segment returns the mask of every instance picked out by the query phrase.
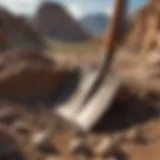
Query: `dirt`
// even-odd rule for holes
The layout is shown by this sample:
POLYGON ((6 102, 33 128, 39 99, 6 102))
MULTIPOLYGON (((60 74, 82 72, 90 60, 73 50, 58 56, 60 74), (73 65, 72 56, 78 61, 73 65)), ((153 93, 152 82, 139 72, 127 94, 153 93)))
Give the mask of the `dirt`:
MULTIPOLYGON (((44 159, 42 160, 54 159, 61 160, 65 159, 74 160, 86 160, 90 159, 97 160, 112 159, 121 160, 128 160, 159 159, 160 135, 160 121, 159 116, 160 112, 158 107, 151 106, 136 95, 132 94, 127 87, 122 88, 111 108, 102 118, 91 131, 86 133, 81 131, 73 122, 68 122, 56 115, 53 110, 54 106, 52 103, 47 104, 43 103, 21 103, 21 101, 13 101, 7 95, 7 99, 3 100, 1 95, 0 100, 0 135, 1 133, 0 145, 7 146, 0 153, 0 159, 15 159, 20 160, 24 159, 33 160, 31 159, 37 160, 44 159)), ((30 72, 31 74, 35 61, 37 62, 37 69, 48 67, 53 69, 56 63, 42 54, 38 54, 38 59, 36 53, 28 54, 23 53, 22 50, 16 50, 16 55, 6 54, 1 57, 1 65, 4 67, 1 72, 1 78, 3 72, 5 72, 5 67, 12 69, 20 62, 23 63, 28 63, 27 68, 32 68, 30 72), (5 62, 10 62, 9 64, 5 62), (34 60, 32 64, 32 60, 34 60)), ((20 83, 12 85, 18 90, 11 95, 19 95, 18 92, 20 83)), ((28 96, 35 95, 37 96, 41 93, 46 94, 40 91, 35 94, 31 91, 28 96)), ((13 69, 12 73, 9 77, 9 80, 15 74, 15 70, 13 69)), ((21 85, 22 90, 29 84, 21 85)), ((1 83, 8 81, 1 79, 1 83)), ((43 80, 40 76, 39 81, 43 80)), ((8 87, 9 92, 12 88, 8 87)), ((57 73, 55 77, 59 77, 57 73)), ((25 90, 21 94, 25 94, 25 90)), ((23 74, 27 77, 29 75, 23 74)), ((21 73, 19 77, 21 77, 21 73)))
MULTIPOLYGON (((15 141, 7 140, 12 144, 17 145, 19 153, 21 151, 21 157, 25 157, 25 159, 58 159, 87 159, 105 159, 114 158, 118 160, 123 159, 129 160, 150 159, 159 160, 160 134, 160 121, 158 116, 158 110, 153 110, 146 107, 138 106, 138 101, 129 112, 129 110, 126 104, 119 101, 118 106, 115 104, 110 111, 98 125, 89 133, 84 133, 72 124, 54 115, 53 110, 44 106, 39 106, 17 105, 19 104, 1 101, 0 110, 0 133, 6 132, 8 136, 15 141), (142 107, 141 112, 138 112, 139 107, 142 107), (137 105, 138 109, 135 109, 137 105)), ((128 102, 129 107, 131 102, 128 102)), ((9 157, 7 153, 6 157, 9 157)))
POLYGON ((77 68, 89 67, 95 70, 99 69, 100 59, 104 55, 99 55, 87 54, 76 57, 76 55, 69 58, 63 53, 62 57, 68 60, 62 64, 63 59, 59 58, 59 67, 53 57, 39 52, 33 52, 20 49, 15 49, 1 54, 0 59, 0 149, 0 159, 33 160, 122 160, 159 160, 160 156, 159 152, 160 146, 160 104, 159 97, 160 93, 159 82, 159 64, 160 58, 158 50, 152 50, 151 54, 140 56, 142 55, 129 54, 130 52, 126 52, 120 50, 112 67, 112 72, 124 78, 124 84, 110 109, 99 121, 90 132, 82 132, 73 122, 69 122, 56 115, 54 111, 54 107, 53 98, 66 81, 72 72, 74 67, 77 68))
MULTIPOLYGON (((6 132, 0 137, 5 137, 0 139, 0 144, 5 143, 1 140, 5 138, 7 139, 6 149, 0 155, 0 157, 4 157, 4 159, 12 159, 14 158, 18 160, 24 159, 33 160, 31 159, 37 160, 44 159, 42 160, 54 159, 61 160, 65 159, 74 160, 86 160, 90 159, 97 160, 112 159, 121 160, 132 160, 159 159, 160 135, 160 128, 159 109, 150 105, 135 95, 132 95, 125 87, 120 93, 115 102, 111 108, 93 129, 93 130, 87 133, 82 132, 74 124, 74 122, 68 122, 54 114, 53 109, 54 105, 42 103, 34 104, 21 103, 18 101, 14 102, 10 100, 5 101, 1 99, 0 108, 0 133, 6 132), (8 152, 8 150, 11 146, 11 148, 8 152)), ((19 83, 14 85, 19 86, 19 83)), ((18 92, 15 92, 16 95, 18 92)))

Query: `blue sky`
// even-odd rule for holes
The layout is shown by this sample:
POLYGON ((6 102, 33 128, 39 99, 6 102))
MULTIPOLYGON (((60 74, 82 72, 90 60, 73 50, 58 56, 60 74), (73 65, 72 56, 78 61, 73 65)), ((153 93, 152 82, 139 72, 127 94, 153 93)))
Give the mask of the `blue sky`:
MULTIPOLYGON (((103 12, 103 13, 111 15, 113 11, 113 5, 115 0, 0 0, 0 5, 6 8, 7 8, 17 14, 29 15, 33 15, 37 8, 40 4, 41 3, 45 1, 49 1, 58 2, 62 3, 75 18, 80 18, 86 15, 87 14, 93 14, 97 12, 103 12)), ((148 0, 129 0, 129 7, 130 5, 129 11, 133 11, 138 8, 147 3, 148 0)))

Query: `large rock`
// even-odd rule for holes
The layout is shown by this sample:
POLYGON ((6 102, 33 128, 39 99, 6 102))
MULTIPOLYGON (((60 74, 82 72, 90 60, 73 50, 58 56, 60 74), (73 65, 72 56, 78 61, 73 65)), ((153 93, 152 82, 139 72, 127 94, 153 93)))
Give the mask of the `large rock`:
POLYGON ((76 20, 75 21, 64 8, 58 4, 51 2, 46 2, 38 9, 37 14, 34 19, 33 22, 33 26, 42 34, 51 38, 66 41, 73 41, 71 42, 78 41, 82 41, 86 40, 91 37, 83 30, 83 29, 78 23, 76 20))

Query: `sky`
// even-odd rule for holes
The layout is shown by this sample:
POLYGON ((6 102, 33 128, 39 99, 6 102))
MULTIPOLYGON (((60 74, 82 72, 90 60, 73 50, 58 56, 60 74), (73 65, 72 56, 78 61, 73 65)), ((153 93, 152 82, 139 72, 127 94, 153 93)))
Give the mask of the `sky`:
MULTIPOLYGON (((65 6, 68 11, 77 19, 78 19, 88 14, 94 14, 100 12, 104 13, 108 15, 112 15, 113 11, 114 0, 0 0, 0 6, 4 7, 8 9, 16 14, 20 14, 28 16, 32 16, 40 5, 42 3, 46 1, 60 2, 61 4, 65 6)), ((148 0, 129 0, 129 11, 132 12, 147 3, 148 0)))

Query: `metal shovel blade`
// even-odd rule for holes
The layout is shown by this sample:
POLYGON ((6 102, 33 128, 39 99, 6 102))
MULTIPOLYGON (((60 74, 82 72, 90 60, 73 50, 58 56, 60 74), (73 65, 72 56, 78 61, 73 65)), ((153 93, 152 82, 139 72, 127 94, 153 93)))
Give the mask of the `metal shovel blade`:
POLYGON ((64 104, 58 107, 55 112, 59 115, 65 120, 69 122, 74 123, 79 128, 84 131, 87 131, 91 129, 99 120, 103 115, 110 107, 120 88, 122 83, 121 82, 118 78, 111 75, 108 75, 94 96, 84 105, 84 101, 86 96, 90 90, 93 83, 97 74, 98 73, 92 72, 88 73, 84 73, 81 80, 79 85, 72 97, 64 104))
MULTIPOLYGON (((73 94, 68 100, 61 105, 57 106, 55 112, 59 115, 66 119, 67 120, 74 120, 82 109, 83 109, 83 106, 82 106, 84 99, 85 101, 86 96, 88 93, 95 80, 97 75, 98 75, 97 72, 95 72, 88 70, 83 70, 80 77, 80 81, 73 94)), ((60 97, 63 96, 64 91, 62 89, 62 95, 61 93, 60 97)), ((73 87, 73 86, 74 85, 70 86, 73 87)), ((65 94, 67 94, 66 92, 65 94)), ((74 77, 73 78, 74 80, 74 77)))
POLYGON ((103 83, 96 93, 90 100, 86 105, 85 107, 79 114, 75 119, 76 124, 83 130, 85 131, 89 131, 100 119, 106 112, 111 106, 117 95, 122 84, 119 78, 110 76, 108 76, 103 83))

